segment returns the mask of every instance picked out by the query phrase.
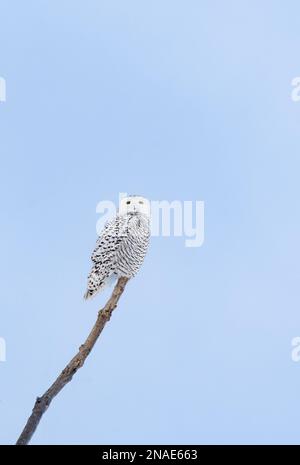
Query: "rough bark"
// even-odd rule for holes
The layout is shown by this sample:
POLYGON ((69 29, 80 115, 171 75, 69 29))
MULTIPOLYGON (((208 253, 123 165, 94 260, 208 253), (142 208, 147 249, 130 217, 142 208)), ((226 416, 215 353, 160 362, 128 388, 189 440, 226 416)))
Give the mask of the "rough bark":
POLYGON ((104 307, 99 311, 97 319, 92 329, 85 342, 80 347, 77 353, 66 366, 55 381, 43 395, 37 398, 30 416, 16 444, 17 445, 27 445, 31 439, 43 415, 56 395, 63 389, 65 385, 71 381, 78 369, 82 367, 85 361, 95 344, 106 324, 109 321, 113 311, 116 307, 121 296, 128 281, 128 278, 121 277, 118 281, 110 298, 104 307))

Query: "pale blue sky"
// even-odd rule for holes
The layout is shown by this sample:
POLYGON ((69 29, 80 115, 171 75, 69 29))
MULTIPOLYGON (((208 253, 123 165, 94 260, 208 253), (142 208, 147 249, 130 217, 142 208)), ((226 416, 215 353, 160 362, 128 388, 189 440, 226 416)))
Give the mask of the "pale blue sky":
POLYGON ((7 361, 0 364, 0 443, 13 443, 22 429, 36 397, 47 388, 84 339, 108 293, 87 304, 82 298, 90 265, 89 257, 95 241, 96 205, 101 199, 116 201, 119 191, 140 194, 155 200, 205 200, 205 243, 198 249, 184 247, 184 238, 153 238, 147 259, 139 275, 129 285, 118 309, 83 369, 56 399, 41 423, 31 444, 81 444, 299 443, 300 433, 300 365, 291 360, 291 338, 300 335, 299 201, 300 103, 291 101, 291 79, 300 75, 300 2, 272 0, 141 1, 1 0, 0 74, 7 82, 7 103, 0 103, 1 169, 1 305, 0 336, 7 340, 7 361))

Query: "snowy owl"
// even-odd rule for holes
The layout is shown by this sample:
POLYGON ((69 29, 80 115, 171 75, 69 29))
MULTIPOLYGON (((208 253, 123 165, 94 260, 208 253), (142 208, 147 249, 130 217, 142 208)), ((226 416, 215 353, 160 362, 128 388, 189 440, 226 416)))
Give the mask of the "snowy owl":
POLYGON ((121 199, 119 211, 115 217, 105 225, 103 230, 96 243, 96 246, 91 257, 93 264, 88 280, 87 290, 84 296, 87 299, 93 296, 118 277, 124 277, 131 278, 137 273, 144 259, 148 247, 150 235, 150 202, 145 198, 138 196, 130 196, 121 199))

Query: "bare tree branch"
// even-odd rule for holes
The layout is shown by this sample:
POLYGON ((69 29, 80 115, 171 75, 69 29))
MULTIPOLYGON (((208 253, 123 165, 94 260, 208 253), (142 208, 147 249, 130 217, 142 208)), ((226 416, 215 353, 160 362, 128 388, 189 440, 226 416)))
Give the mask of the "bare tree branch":
POLYGON ((104 307, 104 308, 99 311, 97 319, 91 331, 83 345, 81 345, 78 352, 66 366, 58 377, 46 392, 42 396, 37 398, 31 414, 16 444, 17 445, 27 445, 31 439, 43 415, 56 395, 63 389, 65 385, 71 381, 78 369, 82 367, 85 361, 95 344, 106 324, 109 321, 113 311, 116 307, 120 298, 129 279, 121 276, 118 281, 110 298, 104 307))

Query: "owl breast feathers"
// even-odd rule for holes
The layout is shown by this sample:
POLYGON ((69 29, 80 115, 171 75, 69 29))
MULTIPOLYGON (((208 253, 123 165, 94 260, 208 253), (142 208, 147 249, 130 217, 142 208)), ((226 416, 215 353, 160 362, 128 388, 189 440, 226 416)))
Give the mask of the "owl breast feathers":
POLYGON ((96 243, 96 247, 91 257, 93 264, 88 280, 87 290, 84 297, 87 299, 93 296, 101 290, 112 280, 121 276, 129 278, 135 276, 143 262, 148 247, 150 235, 150 223, 148 215, 136 212, 132 213, 118 214, 115 218, 106 224, 96 243))

